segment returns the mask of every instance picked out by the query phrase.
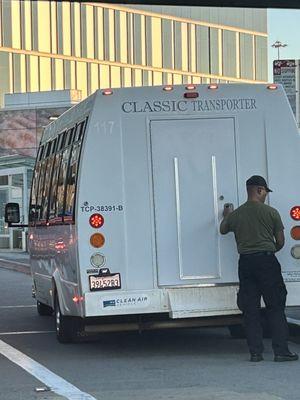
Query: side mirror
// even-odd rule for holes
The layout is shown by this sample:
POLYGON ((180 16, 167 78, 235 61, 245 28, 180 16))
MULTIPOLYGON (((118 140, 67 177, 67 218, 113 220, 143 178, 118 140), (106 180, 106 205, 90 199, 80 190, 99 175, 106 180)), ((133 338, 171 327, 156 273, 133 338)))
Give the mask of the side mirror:
POLYGON ((19 223, 20 221, 20 213, 19 204, 17 203, 7 203, 5 206, 5 222, 9 224, 9 225, 13 223, 19 223))

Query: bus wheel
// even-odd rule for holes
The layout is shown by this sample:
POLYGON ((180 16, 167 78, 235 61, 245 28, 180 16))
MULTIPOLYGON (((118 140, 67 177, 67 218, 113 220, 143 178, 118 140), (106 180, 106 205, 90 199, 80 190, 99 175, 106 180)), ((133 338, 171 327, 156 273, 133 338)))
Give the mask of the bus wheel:
POLYGON ((37 311, 40 316, 51 316, 53 313, 53 309, 49 306, 42 303, 38 301, 37 302, 37 311))
POLYGON ((71 317, 64 316, 61 312, 57 295, 56 294, 55 301, 55 324, 56 334, 57 340, 61 343, 68 343, 72 342, 73 335, 72 326, 72 321, 71 317))

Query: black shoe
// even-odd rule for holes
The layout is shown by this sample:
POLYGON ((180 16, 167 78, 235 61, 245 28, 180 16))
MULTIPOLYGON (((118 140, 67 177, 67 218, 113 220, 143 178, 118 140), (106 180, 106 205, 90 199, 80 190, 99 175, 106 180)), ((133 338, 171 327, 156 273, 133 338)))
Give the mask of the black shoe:
POLYGON ((294 361, 298 360, 298 354, 289 352, 289 353, 282 355, 275 355, 274 357, 274 361, 277 362, 294 361))
POLYGON ((250 361, 253 362, 259 362, 263 360, 264 360, 262 354, 257 354, 253 353, 255 354, 251 354, 250 361))

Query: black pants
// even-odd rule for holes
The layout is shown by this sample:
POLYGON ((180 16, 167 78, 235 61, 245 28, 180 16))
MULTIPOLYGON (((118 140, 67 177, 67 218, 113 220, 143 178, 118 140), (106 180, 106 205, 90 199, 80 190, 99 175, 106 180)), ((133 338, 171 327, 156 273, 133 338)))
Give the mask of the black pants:
POLYGON ((288 326, 284 311, 285 307, 287 291, 281 273, 281 267, 275 255, 241 255, 239 261, 239 271, 240 289, 238 295, 238 305, 244 315, 244 321, 248 346, 251 354, 263 352, 263 335, 260 317, 261 298, 262 296, 266 307, 266 312, 272 335, 272 346, 275 355, 280 355, 288 353, 288 326))

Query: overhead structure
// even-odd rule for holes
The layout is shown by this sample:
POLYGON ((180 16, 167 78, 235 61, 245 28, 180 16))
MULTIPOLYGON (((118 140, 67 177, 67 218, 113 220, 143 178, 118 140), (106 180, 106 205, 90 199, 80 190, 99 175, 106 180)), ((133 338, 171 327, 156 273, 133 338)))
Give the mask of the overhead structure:
MULTIPOLYGON (((221 7, 229 7, 252 8, 284 8, 295 9, 300 8, 299 0, 161 0, 125 0, 121 1, 115 0, 110 0, 109 3, 122 4, 158 5, 181 6, 198 6, 221 7)), ((97 0, 96 2, 100 3, 104 3, 108 1, 97 0)))

